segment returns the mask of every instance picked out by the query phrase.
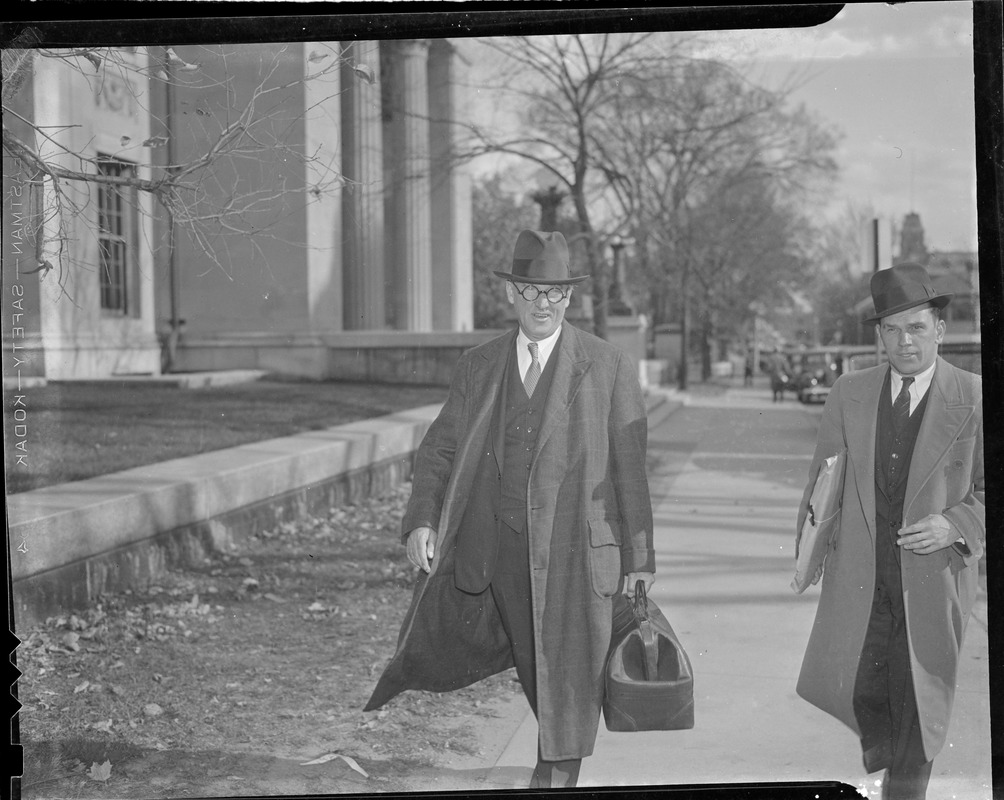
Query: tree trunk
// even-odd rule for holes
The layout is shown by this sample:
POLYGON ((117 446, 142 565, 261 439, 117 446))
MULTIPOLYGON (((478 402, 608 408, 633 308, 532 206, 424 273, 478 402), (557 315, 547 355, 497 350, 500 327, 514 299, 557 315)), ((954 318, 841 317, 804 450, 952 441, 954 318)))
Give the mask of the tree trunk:
POLYGON ((704 310, 702 314, 701 337, 701 355, 702 381, 707 382, 712 376, 712 350, 713 328, 711 314, 709 310, 704 310))
POLYGON ((689 267, 684 267, 681 277, 680 354, 680 359, 678 377, 678 388, 682 391, 687 390, 688 380, 689 322, 689 298, 688 294, 689 274, 689 267))
POLYGON ((593 322, 594 334, 600 338, 606 340, 608 332, 607 322, 608 290, 606 270, 602 259, 594 258, 595 263, 592 270, 593 322))

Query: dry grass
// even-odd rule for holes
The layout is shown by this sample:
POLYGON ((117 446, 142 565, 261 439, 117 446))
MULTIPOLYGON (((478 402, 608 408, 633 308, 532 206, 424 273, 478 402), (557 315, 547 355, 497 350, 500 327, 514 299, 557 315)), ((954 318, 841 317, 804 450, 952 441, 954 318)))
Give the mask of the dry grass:
POLYGON ((25 436, 16 436, 13 394, 5 390, 4 415, 6 492, 10 494, 164 461, 369 418, 445 400, 446 387, 336 382, 262 380, 236 385, 195 389, 110 383, 55 383, 23 391, 25 436))

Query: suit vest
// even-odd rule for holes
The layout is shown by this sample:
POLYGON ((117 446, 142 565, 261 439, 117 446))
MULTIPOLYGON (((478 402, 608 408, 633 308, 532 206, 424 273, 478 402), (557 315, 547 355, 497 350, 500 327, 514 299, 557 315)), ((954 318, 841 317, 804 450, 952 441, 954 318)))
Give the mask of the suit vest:
POLYGON ((533 463, 544 404, 552 381, 558 354, 556 350, 551 354, 536 386, 532 397, 528 397, 519 373, 516 351, 513 347, 507 365, 507 392, 500 400, 505 403, 503 436, 504 440, 500 508, 500 519, 517 531, 523 531, 526 520, 526 502, 529 473, 533 463))
POLYGON ((929 388, 902 430, 897 434, 893 421, 890 372, 883 385, 878 412, 875 457, 876 522, 877 536, 893 543, 893 550, 897 563, 900 556, 899 546, 894 546, 898 530, 902 527, 905 496, 911 462, 930 392, 929 388))

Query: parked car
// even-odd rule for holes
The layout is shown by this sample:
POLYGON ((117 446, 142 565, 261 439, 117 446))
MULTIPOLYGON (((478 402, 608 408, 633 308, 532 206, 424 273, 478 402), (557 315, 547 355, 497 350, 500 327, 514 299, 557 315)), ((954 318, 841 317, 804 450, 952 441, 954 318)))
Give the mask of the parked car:
POLYGON ((799 401, 806 404, 814 402, 824 402, 835 380, 841 373, 843 359, 839 348, 835 347, 809 349, 796 352, 791 356, 794 367, 793 386, 799 401))

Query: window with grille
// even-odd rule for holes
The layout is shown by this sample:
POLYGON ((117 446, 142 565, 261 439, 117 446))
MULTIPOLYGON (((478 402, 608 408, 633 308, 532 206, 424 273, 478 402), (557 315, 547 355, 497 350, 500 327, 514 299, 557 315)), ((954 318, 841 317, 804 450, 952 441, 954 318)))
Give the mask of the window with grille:
MULTIPOLYGON (((98 183, 99 222, 98 226, 100 289, 100 306, 103 312, 113 315, 132 315, 135 311, 131 302, 131 275, 135 259, 136 188, 103 183, 98 183)), ((99 174, 110 177, 131 177, 135 175, 135 167, 127 162, 102 156, 98 164, 99 174)))

